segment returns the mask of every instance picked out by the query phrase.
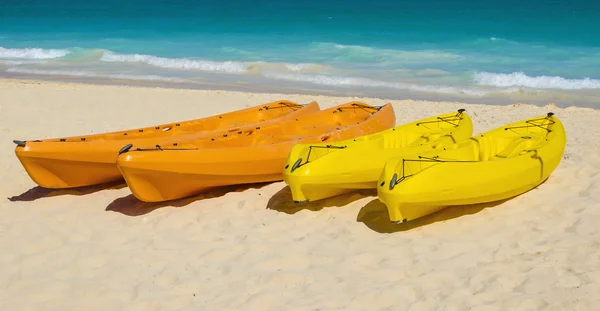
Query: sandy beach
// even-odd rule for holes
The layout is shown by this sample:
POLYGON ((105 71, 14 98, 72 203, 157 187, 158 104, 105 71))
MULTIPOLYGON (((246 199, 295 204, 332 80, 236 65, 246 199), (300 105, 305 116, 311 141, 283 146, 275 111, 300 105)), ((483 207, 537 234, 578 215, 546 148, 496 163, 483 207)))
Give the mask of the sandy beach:
POLYGON ((370 98, 272 94, 49 82, 0 79, 0 184, 0 310, 147 310, 510 310, 599 310, 600 302, 600 110, 549 104, 543 107, 525 104, 491 105, 370 98), (473 120, 475 134, 509 123, 554 112, 567 129, 567 145, 562 162, 546 182, 523 195, 502 202, 450 208, 415 221, 399 225, 390 224, 385 207, 377 199, 375 191, 363 191, 303 205, 294 204, 284 182, 232 187, 186 199, 160 204, 142 203, 133 197, 124 183, 54 191, 38 187, 28 176, 14 154, 13 139, 26 140, 104 132, 198 118, 280 99, 304 103, 317 100, 322 109, 356 99, 375 106, 393 102, 398 124, 465 108, 473 120))

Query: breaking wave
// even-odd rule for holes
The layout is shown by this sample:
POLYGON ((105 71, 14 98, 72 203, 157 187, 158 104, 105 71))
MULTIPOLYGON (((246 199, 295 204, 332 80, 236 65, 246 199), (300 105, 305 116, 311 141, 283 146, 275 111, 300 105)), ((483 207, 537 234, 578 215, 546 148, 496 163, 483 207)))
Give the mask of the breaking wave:
POLYGON ((600 88, 600 80, 587 78, 581 79, 569 79, 558 76, 536 76, 534 77, 528 76, 522 72, 515 72, 508 74, 504 74, 484 72, 477 72, 474 76, 474 82, 479 85, 484 85, 500 87, 505 87, 518 86, 542 89, 596 89, 600 88))
POLYGON ((0 47, 0 58, 23 59, 50 59, 63 57, 71 53, 70 51, 65 49, 52 49, 30 48, 17 48, 9 49, 0 47))

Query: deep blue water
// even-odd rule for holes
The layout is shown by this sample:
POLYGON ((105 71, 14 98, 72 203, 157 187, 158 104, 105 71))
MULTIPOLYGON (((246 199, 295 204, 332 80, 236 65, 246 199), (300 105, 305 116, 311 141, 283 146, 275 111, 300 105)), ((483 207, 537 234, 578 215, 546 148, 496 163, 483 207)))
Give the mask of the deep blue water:
POLYGON ((258 0, 207 1, 109 0, 95 2, 79 0, 38 1, 2 1, 0 12, 0 73, 7 75, 33 74, 37 75, 160 81, 191 84, 222 83, 232 86, 238 84, 320 90, 335 90, 351 94, 388 95, 410 92, 478 98, 488 96, 504 97, 527 93, 546 99, 562 93, 589 98, 600 94, 600 2, 582 1, 466 1, 421 0, 416 1, 369 0, 276 1, 258 0))

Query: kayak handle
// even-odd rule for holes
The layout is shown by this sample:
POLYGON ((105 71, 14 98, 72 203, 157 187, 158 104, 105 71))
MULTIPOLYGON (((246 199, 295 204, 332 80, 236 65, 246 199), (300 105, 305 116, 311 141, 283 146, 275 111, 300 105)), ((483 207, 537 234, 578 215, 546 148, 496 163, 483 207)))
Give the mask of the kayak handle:
POLYGON ((290 171, 291 172, 295 171, 300 165, 302 161, 302 158, 298 158, 298 159, 293 165, 290 171))
POLYGON ((120 149, 118 154, 120 155, 121 154, 129 151, 133 146, 133 144, 129 144, 125 146, 120 149))

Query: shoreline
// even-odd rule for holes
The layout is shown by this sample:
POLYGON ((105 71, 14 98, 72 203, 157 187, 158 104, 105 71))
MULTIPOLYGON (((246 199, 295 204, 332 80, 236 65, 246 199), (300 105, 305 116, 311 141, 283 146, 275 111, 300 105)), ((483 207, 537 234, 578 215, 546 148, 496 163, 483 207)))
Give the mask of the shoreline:
POLYGON ((243 82, 238 83, 221 81, 212 83, 206 82, 196 83, 142 80, 121 79, 97 77, 76 77, 28 74, 0 73, 0 80, 15 80, 63 83, 70 83, 92 85, 106 85, 140 87, 148 87, 172 89, 224 91, 269 94, 274 93, 288 95, 323 96, 344 97, 383 98, 390 100, 406 100, 450 102, 461 102, 471 104, 482 104, 498 106, 514 104, 531 104, 537 106, 542 106, 553 104, 561 108, 576 107, 599 109, 597 97, 593 95, 575 94, 568 94, 566 89, 555 94, 547 90, 540 90, 548 93, 541 96, 534 90, 521 89, 519 93, 488 95, 477 97, 465 95, 447 94, 410 90, 371 89, 357 88, 348 91, 331 89, 288 87, 283 85, 275 86, 267 86, 243 82))
POLYGON ((0 310, 191 310, 201 308, 215 310, 395 310, 399 305, 408 310, 539 310, 596 310, 600 305, 600 257, 600 149, 599 109, 526 104, 493 105, 443 101, 393 100, 379 98, 249 92, 70 83, 0 78, 0 140, 6 144, 0 152, 0 204, 0 248, 8 251, 0 252, 0 310), (531 191, 505 201, 449 208, 406 224, 392 225, 374 191, 361 191, 303 205, 294 204, 284 182, 228 187, 193 197, 157 204, 138 202, 123 182, 75 189, 51 190, 35 186, 15 156, 13 139, 35 139, 112 131, 203 117, 281 99, 304 103, 315 100, 322 109, 356 99, 375 106, 391 102, 396 113, 396 125, 464 108, 473 121, 473 135, 515 121, 554 112, 566 128, 568 142, 561 163, 545 182, 531 191))

